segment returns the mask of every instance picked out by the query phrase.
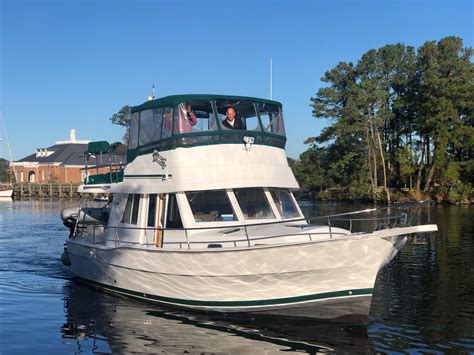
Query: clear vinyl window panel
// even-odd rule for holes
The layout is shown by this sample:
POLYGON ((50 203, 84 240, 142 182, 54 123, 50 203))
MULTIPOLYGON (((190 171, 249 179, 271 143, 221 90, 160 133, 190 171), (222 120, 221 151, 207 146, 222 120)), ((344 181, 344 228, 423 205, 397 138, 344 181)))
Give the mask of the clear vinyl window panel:
POLYGON ((130 149, 133 149, 137 147, 138 143, 138 139, 139 121, 139 114, 140 113, 136 112, 131 115, 131 121, 129 131, 129 135, 128 139, 129 139, 128 145, 130 149))
POLYGON ((245 100, 218 99, 216 101, 217 115, 222 129, 227 130, 235 129, 240 130, 247 130, 256 131, 260 130, 260 126, 258 120, 254 102, 253 101, 245 100), (233 121, 228 120, 227 113, 230 108, 235 113, 235 117, 233 121), (233 125, 229 124, 234 121, 233 125))
POLYGON ((174 133, 178 134, 196 132, 204 132, 217 130, 217 126, 212 106, 210 101, 192 100, 179 104, 175 110, 174 120, 174 133))
POLYGON ((147 110, 141 112, 140 115, 139 145, 143 145, 149 143, 158 141, 161 137, 162 115, 162 110, 160 107, 159 109, 147 110))
POLYGON ((276 105, 265 103, 259 103, 259 110, 260 116, 264 130, 268 132, 280 135, 285 136, 285 129, 282 114, 281 108, 276 105))
POLYGON ((173 111, 172 107, 166 107, 163 109, 163 113, 162 134, 162 139, 165 139, 171 137, 172 133, 173 119, 173 111))

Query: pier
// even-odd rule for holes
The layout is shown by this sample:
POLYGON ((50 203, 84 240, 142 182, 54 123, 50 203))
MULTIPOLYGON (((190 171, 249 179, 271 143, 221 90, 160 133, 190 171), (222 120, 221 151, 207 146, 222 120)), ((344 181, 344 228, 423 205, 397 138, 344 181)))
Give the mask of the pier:
POLYGON ((79 198, 80 196, 77 191, 79 184, 75 184, 71 183, 67 184, 53 183, 14 183, 14 189, 13 196, 16 198, 31 197, 40 198, 44 197, 65 198, 79 198))

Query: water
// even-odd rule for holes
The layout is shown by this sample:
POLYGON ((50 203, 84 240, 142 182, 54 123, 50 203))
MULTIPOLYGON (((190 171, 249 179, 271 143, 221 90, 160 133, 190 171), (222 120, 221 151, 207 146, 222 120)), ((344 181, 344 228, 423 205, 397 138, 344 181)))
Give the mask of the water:
MULTIPOLYGON (((295 351, 314 353, 326 352, 349 353, 415 353, 474 352, 474 207, 440 206, 434 208, 432 218, 438 224, 440 231, 435 236, 418 238, 417 243, 406 245, 393 261, 380 272, 375 287, 369 325, 349 325, 294 319, 209 316, 165 308, 100 292, 71 280, 68 273, 59 260, 68 231, 61 224, 59 214, 62 207, 77 205, 77 201, 0 201, 0 354, 21 353, 127 353, 134 352, 157 353, 269 353, 295 351)), ((306 215, 353 210, 366 207, 358 205, 303 203, 306 215)))

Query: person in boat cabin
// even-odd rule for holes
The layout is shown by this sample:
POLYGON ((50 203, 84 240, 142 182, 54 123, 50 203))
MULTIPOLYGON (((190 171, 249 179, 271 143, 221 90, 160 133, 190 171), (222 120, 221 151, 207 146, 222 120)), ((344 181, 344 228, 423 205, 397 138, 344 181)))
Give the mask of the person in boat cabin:
POLYGON ((192 132, 192 127, 196 125, 197 123, 197 118, 195 114, 193 113, 191 105, 187 104, 183 104, 185 105, 180 105, 179 109, 179 118, 178 123, 175 128, 175 133, 187 133, 192 132))
POLYGON ((165 108, 163 118, 163 127, 162 138, 166 138, 170 137, 172 132, 171 130, 173 117, 172 114, 172 108, 167 108, 169 107, 165 108))
POLYGON ((235 108, 229 107, 226 111, 226 119, 223 120, 222 123, 223 126, 229 129, 239 130, 243 130, 245 129, 243 124, 240 118, 236 117, 236 113, 234 109, 235 108))

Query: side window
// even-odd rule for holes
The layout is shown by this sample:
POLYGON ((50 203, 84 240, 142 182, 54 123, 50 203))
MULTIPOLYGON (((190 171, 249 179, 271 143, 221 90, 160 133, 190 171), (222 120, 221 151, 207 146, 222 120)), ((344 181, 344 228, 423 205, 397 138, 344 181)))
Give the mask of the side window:
POLYGON ((275 217, 268 202, 264 192, 263 188, 243 188, 241 189, 234 189, 234 193, 245 218, 249 220, 256 219, 274 219, 275 217))
POLYGON ((154 129, 154 123, 153 110, 145 110, 140 113, 140 120, 139 141, 139 145, 143 145, 152 141, 153 141, 154 129))
POLYGON ((128 145, 130 149, 133 149, 137 147, 138 143, 138 134, 139 116, 139 112, 132 113, 131 120, 129 134, 129 143, 128 145))
POLYGON ((163 120, 162 135, 162 139, 168 138, 171 137, 172 131, 173 115, 173 111, 172 107, 165 107, 163 111, 163 120))
POLYGON ((236 217, 229 199, 225 190, 214 190, 212 191, 207 191, 187 192, 186 195, 194 217, 196 222, 230 221, 236 220, 236 217))
POLYGON ((148 210, 147 223, 147 227, 154 227, 156 226, 156 222, 157 202, 157 194, 150 194, 149 197, 148 210))
POLYGON ((128 194, 127 202, 122 216, 121 223, 131 224, 135 224, 136 226, 138 219, 138 213, 140 201, 140 195, 138 194, 130 194, 129 196, 128 194))
POLYGON ((132 214, 130 223, 136 225, 137 223, 138 217, 138 213, 140 200, 140 196, 141 195, 135 194, 133 198, 133 203, 132 214))
POLYGON ((158 108, 153 110, 153 131, 152 140, 155 141, 159 140, 161 137, 162 126, 163 118, 163 110, 162 108, 158 108))
POLYGON ((285 130, 283 122, 282 113, 281 109, 277 106, 272 104, 263 103, 259 103, 259 110, 260 116, 264 130, 268 132, 285 136, 285 130))
POLYGON ((166 228, 175 228, 173 229, 183 228, 183 226, 177 202, 176 195, 174 194, 170 194, 168 198, 167 218, 166 219, 166 228))
POLYGON ((291 196, 289 191, 284 189, 270 188, 269 190, 276 206, 283 219, 287 218, 300 217, 299 213, 291 196))
POLYGON ((126 205, 122 216, 121 223, 129 223, 130 221, 131 214, 133 201, 133 195, 129 194, 127 200, 126 205))

